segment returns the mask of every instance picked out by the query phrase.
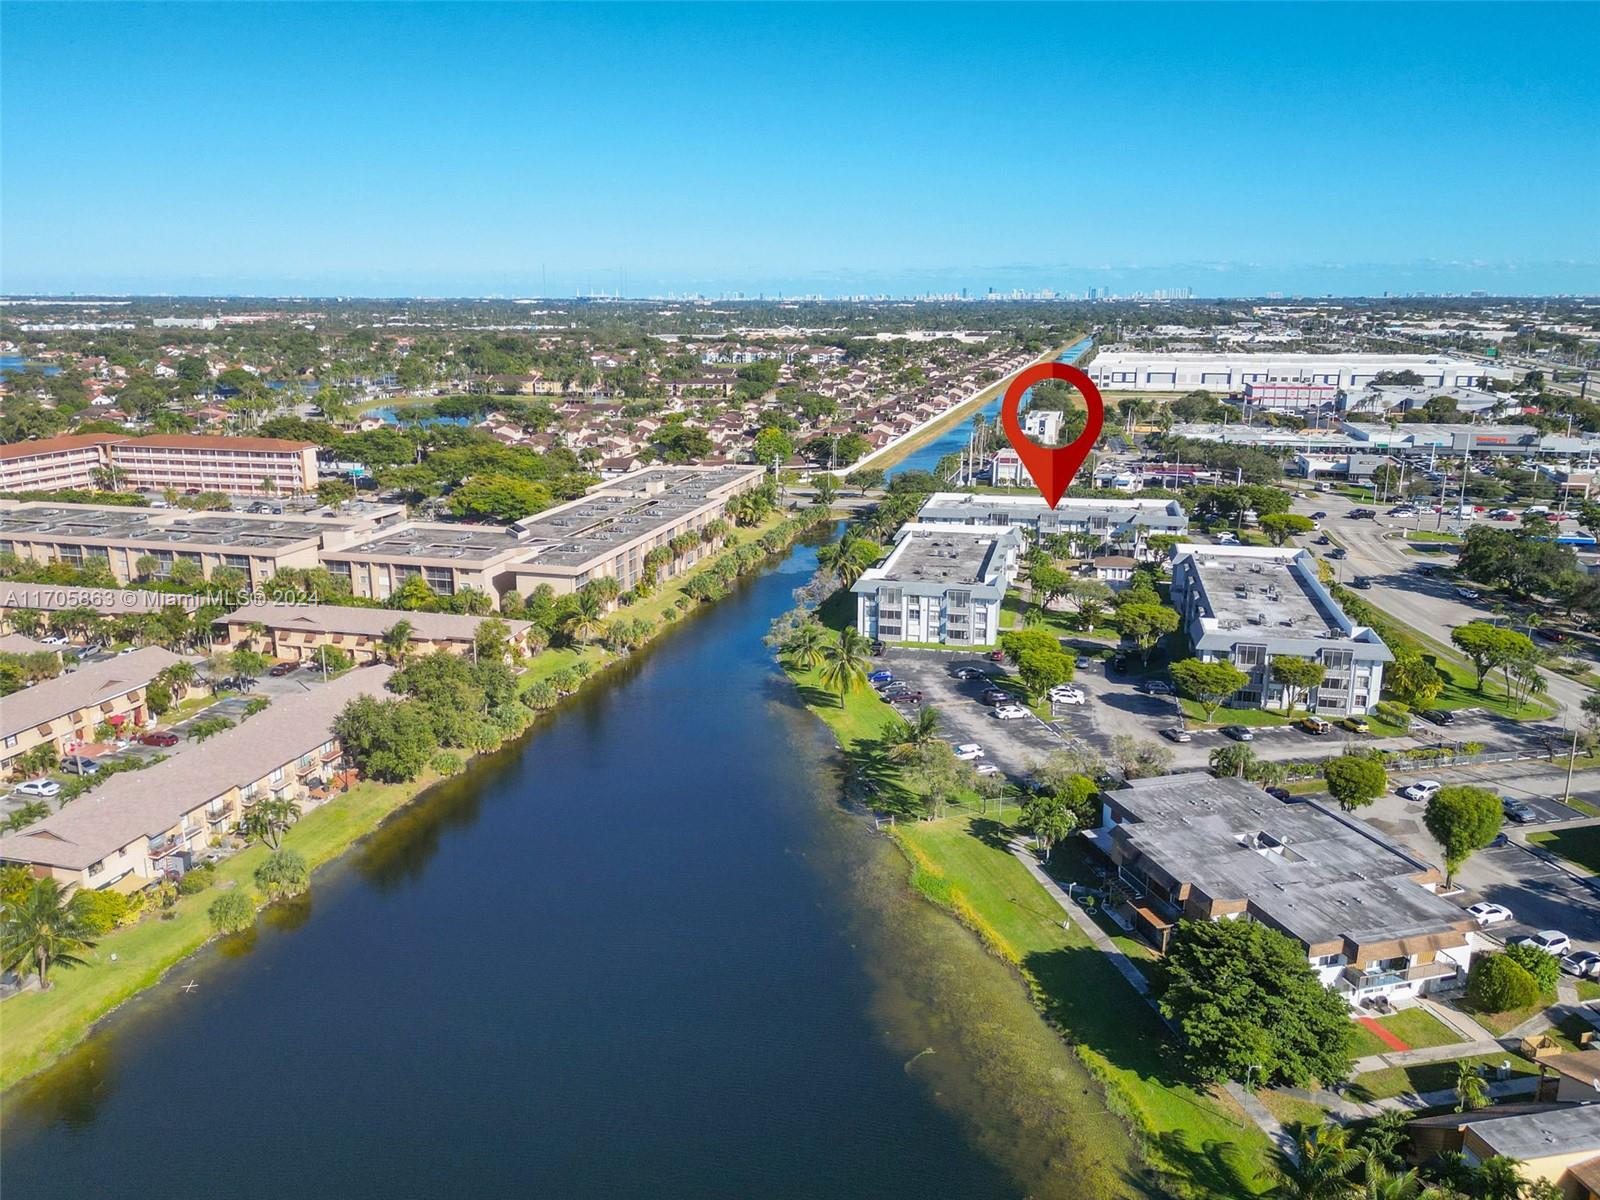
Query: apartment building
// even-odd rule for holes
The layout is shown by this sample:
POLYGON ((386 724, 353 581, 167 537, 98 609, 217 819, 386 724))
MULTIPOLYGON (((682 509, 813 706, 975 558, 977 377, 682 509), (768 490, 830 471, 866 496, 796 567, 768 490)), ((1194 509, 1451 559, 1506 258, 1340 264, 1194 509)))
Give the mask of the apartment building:
POLYGON ((94 741, 95 728, 101 724, 141 726, 147 717, 145 690, 158 673, 181 660, 179 655, 158 647, 145 647, 101 662, 93 663, 26 688, 5 698, 0 707, 0 773, 9 773, 14 761, 37 747, 48 744, 60 758, 72 752, 78 745, 94 741))
POLYGON ((529 553, 512 571, 516 590, 526 595, 546 583, 558 593, 572 592, 594 578, 612 577, 626 590, 636 585, 643 573, 645 555, 682 534, 698 534, 711 522, 725 517, 730 500, 761 485, 766 472, 762 466, 727 465, 712 467, 657 467, 635 472, 598 486, 582 498, 526 518, 515 525, 529 553))
POLYGON ((856 629, 867 637, 889 643, 934 643, 961 646, 989 646, 997 640, 1004 593, 1015 578, 1024 544, 1020 529, 1003 526, 959 528, 910 522, 901 529, 889 554, 881 563, 867 570, 851 588, 857 603, 856 629))
MULTIPOLYGON (((301 605, 270 602, 247 605, 217 620, 215 627, 222 636, 218 649, 234 648, 248 641, 257 650, 278 659, 316 663, 321 647, 339 648, 359 665, 379 661, 384 657, 384 635, 402 620, 410 627, 409 650, 413 658, 442 650, 464 655, 474 654, 477 631, 484 618, 444 613, 410 612, 328 605, 301 605)), ((505 649, 519 652, 526 649, 526 634, 532 623, 521 620, 505 620, 510 632, 505 649)))
POLYGON ((384 528, 379 534, 321 552, 320 563, 336 576, 349 580, 353 595, 384 601, 402 588, 410 577, 420 577, 437 595, 450 596, 470 589, 486 593, 497 606, 499 594, 513 586, 510 568, 530 552, 515 527, 406 521, 384 528))
POLYGON ((0 445, 0 491, 90 489, 98 486, 97 471, 110 465, 109 446, 124 439, 123 435, 99 433, 61 436, 45 439, 0 445))
POLYGON ((1015 497, 961 493, 933 493, 918 512, 918 523, 944 525, 1013 526, 1037 536, 1066 536, 1070 555, 1089 556, 1104 546, 1115 546, 1143 560, 1154 557, 1146 541, 1151 534, 1184 534, 1188 529, 1188 518, 1177 499, 1096 499, 1065 497, 1054 510, 1038 496, 1015 497))
POLYGON ((121 488, 218 492, 233 495, 296 495, 315 490, 318 480, 315 444, 268 438, 197 435, 160 435, 138 438, 128 435, 73 435, 0 447, 0 491, 98 487, 102 469, 115 468, 121 488))
POLYGON ((1349 619, 1319 579, 1314 557, 1304 549, 1180 544, 1173 552, 1171 601, 1197 657, 1205 661, 1228 661, 1248 676, 1248 683, 1226 703, 1233 707, 1281 707, 1284 703, 1283 687, 1271 680, 1271 661, 1280 657, 1311 659, 1325 665, 1324 681, 1307 696, 1294 697, 1320 716, 1335 717, 1368 713, 1380 700, 1384 666, 1394 657, 1376 632, 1349 619))
POLYGON ((1253 920, 1272 927, 1299 943, 1322 982, 1356 1004, 1381 995, 1397 1000, 1462 984, 1478 944, 1475 921, 1461 908, 1436 894, 1443 874, 1361 823, 1314 802, 1281 803, 1245 780, 1193 773, 1136 780, 1102 795, 1101 825, 1086 836, 1114 867, 1113 903, 1143 938, 1164 951, 1178 920, 1253 920))
POLYGON ((250 806, 268 797, 287 798, 312 808, 329 796, 331 779, 343 754, 332 724, 347 701, 363 695, 382 696, 392 670, 374 666, 274 699, 270 707, 241 724, 147 769, 115 775, 51 816, 0 840, 0 863, 26 865, 39 877, 53 877, 69 887, 134 891, 169 871, 186 872, 206 848, 211 837, 232 829, 250 806))
POLYGON ((81 567, 96 559, 103 561, 120 584, 141 578, 140 559, 153 559, 155 578, 167 577, 177 563, 190 563, 208 580, 218 566, 242 570, 253 584, 263 583, 280 569, 318 567, 322 552, 346 544, 380 528, 404 511, 397 506, 378 506, 347 516, 282 516, 233 512, 191 513, 179 510, 69 504, 0 501, 0 552, 38 563, 60 562, 81 567))
POLYGON ((199 607, 201 598, 197 595, 171 593, 153 590, 42 584, 0 579, 0 632, 11 631, 12 624, 8 617, 13 611, 22 610, 50 613, 87 608, 102 616, 153 615, 169 604, 177 604, 190 612, 199 607))

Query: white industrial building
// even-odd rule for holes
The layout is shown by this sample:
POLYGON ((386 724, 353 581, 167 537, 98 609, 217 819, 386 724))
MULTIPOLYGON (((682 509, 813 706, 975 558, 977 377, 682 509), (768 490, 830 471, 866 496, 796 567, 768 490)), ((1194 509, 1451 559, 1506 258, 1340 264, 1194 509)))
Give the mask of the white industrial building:
POLYGON ((1327 718, 1369 713, 1380 699, 1384 665, 1394 657, 1375 631, 1351 621, 1318 578, 1315 558, 1304 549, 1182 544, 1174 548, 1171 599, 1196 656, 1205 661, 1228 661, 1248 676, 1248 683, 1227 702, 1232 707, 1281 708, 1284 704, 1283 687, 1271 678, 1271 660, 1281 657, 1309 659, 1325 664, 1324 680, 1306 697, 1295 697, 1311 711, 1327 718))
POLYGON ((1246 385, 1289 384, 1326 385, 1349 393, 1364 388, 1382 373, 1414 372, 1425 386, 1475 388, 1483 378, 1514 379, 1514 370, 1441 355, 1402 354, 1222 353, 1171 353, 1136 351, 1102 351, 1084 370, 1101 390, 1244 392, 1246 385))
POLYGON ((895 544, 883 562, 865 571, 851 589, 857 600, 857 629, 867 637, 889 643, 933 643, 963 646, 989 646, 998 638, 1002 601, 1017 572, 1024 539, 1021 530, 1003 525, 962 528, 908 522, 896 536, 895 544))

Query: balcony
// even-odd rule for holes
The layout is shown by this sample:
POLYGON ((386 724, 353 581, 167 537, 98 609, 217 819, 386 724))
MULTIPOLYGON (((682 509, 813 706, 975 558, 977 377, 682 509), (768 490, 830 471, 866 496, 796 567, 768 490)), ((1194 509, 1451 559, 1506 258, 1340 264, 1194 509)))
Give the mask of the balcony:
POLYGON ((183 852, 186 848, 185 844, 181 838, 169 836, 158 842, 153 842, 149 844, 147 852, 149 859, 156 860, 177 853, 183 852))
POLYGON ((1346 967, 1341 974, 1339 984, 1341 989, 1358 993, 1392 987, 1423 983, 1428 981, 1456 977, 1460 970, 1453 963, 1435 962, 1401 969, 1346 967))

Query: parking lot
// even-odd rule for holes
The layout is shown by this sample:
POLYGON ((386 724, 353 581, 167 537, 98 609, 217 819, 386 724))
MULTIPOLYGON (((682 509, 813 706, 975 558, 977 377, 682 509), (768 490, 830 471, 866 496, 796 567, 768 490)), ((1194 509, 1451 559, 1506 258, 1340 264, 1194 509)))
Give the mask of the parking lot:
POLYGON ((944 734, 953 743, 976 743, 985 749, 983 762, 993 763, 1012 778, 1024 778, 1031 765, 1064 746, 1057 724, 1044 722, 1034 715, 1012 720, 997 720, 992 707, 981 704, 979 697, 988 685, 983 680, 963 681, 954 678, 958 667, 974 667, 992 676, 1005 676, 1005 664, 991 663, 980 653, 907 650, 890 647, 880 660, 884 667, 923 693, 923 703, 937 708, 944 734))

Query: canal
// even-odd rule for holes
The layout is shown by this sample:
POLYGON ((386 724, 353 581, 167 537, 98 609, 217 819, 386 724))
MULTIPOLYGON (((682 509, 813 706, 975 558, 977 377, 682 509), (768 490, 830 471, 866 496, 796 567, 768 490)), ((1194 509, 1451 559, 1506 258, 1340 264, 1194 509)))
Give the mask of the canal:
MULTIPOLYGON (((998 417, 1004 396, 1003 392, 988 403, 945 431, 932 441, 916 449, 887 471, 890 476, 911 470, 932 471, 943 457, 958 453, 966 446, 973 418, 980 413, 989 421, 998 417)), ((1085 354, 1093 344, 1093 337, 1084 337, 1057 356, 1057 361, 1070 364, 1075 362, 1085 354)), ((1023 392, 1022 403, 1026 403, 1028 392, 1023 392)))
POLYGON ((841 804, 833 744, 775 669, 759 639, 815 567, 814 549, 802 547, 541 722, 524 741, 435 790, 317 878, 308 904, 274 910, 254 934, 216 944, 117 1014, 59 1066, 6 1095, 0 1165, 8 1197, 176 1195, 209 1198, 547 1195, 554 1197, 1094 1197, 1129 1193, 1130 1146, 1073 1055, 1033 1012, 1018 980, 963 929, 910 891, 900 853, 841 804))

